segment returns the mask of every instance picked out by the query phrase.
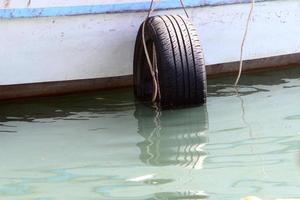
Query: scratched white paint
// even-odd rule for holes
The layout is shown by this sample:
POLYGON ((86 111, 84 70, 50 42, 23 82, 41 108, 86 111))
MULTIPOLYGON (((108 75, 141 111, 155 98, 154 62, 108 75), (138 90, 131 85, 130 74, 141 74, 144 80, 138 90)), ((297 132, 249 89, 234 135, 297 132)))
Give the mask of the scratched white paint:
MULTIPOLYGON (((137 31, 146 13, 124 13, 122 14, 107 14, 64 17, 33 18, 27 19, 0 20, 0 27, 0 41, 0 55, 1 59, 0 68, 0 84, 4 85, 26 83, 94 78, 109 77, 132 74, 132 64, 134 44, 137 31)), ((245 59, 251 59, 296 53, 300 52, 300 2, 296 0, 284 0, 260 3, 256 5, 252 22, 249 28, 249 33, 245 48, 245 59)), ((189 9, 193 21, 200 33, 207 65, 214 64, 239 61, 240 45, 249 9, 249 4, 234 5, 189 9)), ((183 14, 182 10, 157 12, 156 14, 183 14)))

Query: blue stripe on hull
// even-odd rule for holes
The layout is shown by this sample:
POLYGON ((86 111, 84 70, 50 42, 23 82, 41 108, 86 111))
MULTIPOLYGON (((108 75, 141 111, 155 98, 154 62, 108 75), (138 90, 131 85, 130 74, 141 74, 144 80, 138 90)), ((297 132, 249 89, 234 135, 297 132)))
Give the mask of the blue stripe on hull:
MULTIPOLYGON (((76 6, 62 7, 56 7, 34 8, 27 8, 9 9, 11 8, 4 9, 0 9, 0 18, 4 18, 8 19, 15 18, 45 17, 58 16, 80 15, 85 14, 117 13, 126 12, 144 11, 148 9, 150 4, 150 0, 145 2, 127 3, 120 3, 97 5, 76 6)), ((249 0, 185 0, 186 7, 211 6, 238 3, 246 3, 251 1, 249 0)), ((179 0, 161 0, 157 8, 160 9, 164 9, 179 8, 180 6, 179 0)))

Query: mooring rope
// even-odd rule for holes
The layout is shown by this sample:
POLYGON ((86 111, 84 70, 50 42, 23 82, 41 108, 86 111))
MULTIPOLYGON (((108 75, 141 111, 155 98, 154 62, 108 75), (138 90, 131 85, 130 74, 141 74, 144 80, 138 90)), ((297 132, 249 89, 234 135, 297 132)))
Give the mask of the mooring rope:
MULTIPOLYGON (((255 0, 252 0, 251 5, 250 11, 248 17, 245 31, 241 46, 240 59, 239 73, 234 85, 235 87, 236 96, 237 96, 241 103, 241 108, 242 114, 241 118, 244 124, 248 129, 250 139, 254 139, 254 136, 252 128, 250 123, 248 123, 245 117, 245 108, 244 101, 242 97, 239 92, 239 88, 237 86, 240 79, 243 67, 243 51, 245 42, 247 35, 250 22, 254 7, 255 3, 255 0)), ((265 175, 267 174, 265 170, 264 161, 264 157, 260 155, 260 159, 262 164, 262 174, 265 175)), ((255 197, 246 197, 245 200, 255 199, 260 200, 259 198, 255 197)), ((252 154, 255 154, 255 149, 253 145, 251 145, 251 148, 252 154)))
POLYGON ((187 18, 189 18, 189 15, 188 14, 183 0, 180 0, 181 5, 185 13, 187 18))
MULTIPOLYGON (((146 43, 145 38, 145 26, 146 22, 150 16, 151 14, 154 10, 153 6, 154 2, 154 0, 151 0, 150 7, 148 11, 147 17, 143 23, 142 28, 142 40, 145 53, 149 68, 153 82, 154 91, 153 92, 151 101, 154 102, 156 101, 159 87, 158 84, 155 73, 153 69, 153 66, 151 62, 149 54, 146 43)), ((158 0, 159 3, 160 0, 158 0)))
MULTIPOLYGON (((159 85, 158 76, 157 62, 156 61, 155 63, 153 59, 153 64, 151 62, 145 39, 145 24, 148 19, 155 9, 154 6, 154 1, 156 0, 151 0, 151 1, 147 16, 145 20, 142 25, 142 39, 144 50, 148 64, 151 75, 153 82, 154 91, 152 97, 151 101, 154 102, 155 102, 158 96, 160 100, 160 89, 159 85), (152 65, 154 64, 154 66, 152 65)), ((183 0, 180 0, 180 3, 187 17, 188 19, 189 17, 184 3, 183 0)), ((153 44, 153 58, 155 53, 156 54, 155 50, 155 46, 153 44)), ((157 0, 157 3, 161 2, 159 1, 161 0, 157 0)))
POLYGON ((148 49, 147 51, 147 46, 145 40, 145 23, 146 21, 143 22, 142 33, 142 37, 144 49, 149 68, 152 78, 153 82, 154 90, 152 97, 152 102, 156 102, 155 101, 157 97, 157 94, 158 86, 156 78, 155 73, 153 70, 153 66, 150 59, 148 49))
POLYGON ((247 36, 250 22, 254 7, 255 1, 256 0, 252 0, 251 5, 250 11, 248 17, 245 30, 241 45, 240 53, 240 57, 239 72, 236 80, 234 85, 237 86, 239 82, 242 72, 243 66, 243 58, 244 46, 247 36))

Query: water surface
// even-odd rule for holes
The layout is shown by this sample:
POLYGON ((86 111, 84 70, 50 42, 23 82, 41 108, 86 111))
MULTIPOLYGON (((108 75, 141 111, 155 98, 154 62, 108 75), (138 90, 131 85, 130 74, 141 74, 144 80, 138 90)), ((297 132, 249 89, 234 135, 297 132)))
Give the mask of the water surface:
POLYGON ((232 85, 235 77, 228 77, 209 80, 209 94, 207 106, 164 111, 159 111, 134 101, 131 89, 127 89, 67 96, 0 102, 0 199, 15 200, 47 200, 76 199, 135 200, 149 200, 186 199, 237 200, 249 195, 255 195, 265 200, 280 198, 300 198, 300 155, 299 151, 300 143, 300 68, 291 68, 284 70, 243 75, 238 97, 232 85))

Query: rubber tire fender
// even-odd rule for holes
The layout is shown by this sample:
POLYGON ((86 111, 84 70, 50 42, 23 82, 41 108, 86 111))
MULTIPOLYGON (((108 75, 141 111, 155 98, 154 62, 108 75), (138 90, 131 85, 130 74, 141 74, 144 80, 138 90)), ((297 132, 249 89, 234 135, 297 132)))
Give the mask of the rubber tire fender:
MULTIPOLYGON (((181 16, 166 15, 164 16, 156 16, 148 18, 145 22, 145 39, 149 54, 152 55, 153 43, 156 50, 159 88, 161 96, 159 103, 162 107, 186 106, 206 103, 207 86, 206 85, 206 75, 204 59, 200 42, 196 29, 188 19, 181 16)), ((148 64, 146 58, 142 38, 143 23, 140 27, 136 40, 134 55, 133 69, 134 85, 134 92, 136 97, 143 101, 150 101, 153 94, 153 83, 148 64)))

